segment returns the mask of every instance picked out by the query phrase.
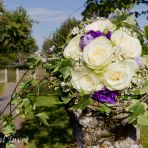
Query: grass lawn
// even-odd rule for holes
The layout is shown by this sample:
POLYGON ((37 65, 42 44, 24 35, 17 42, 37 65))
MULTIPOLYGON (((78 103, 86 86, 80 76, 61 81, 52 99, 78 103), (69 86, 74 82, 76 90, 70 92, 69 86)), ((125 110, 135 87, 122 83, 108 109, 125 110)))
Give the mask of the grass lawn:
POLYGON ((48 124, 49 122, 49 127, 44 127, 41 125, 40 124, 38 118, 33 116, 30 113, 30 117, 27 120, 25 124, 24 123, 23 128, 21 132, 21 133, 25 134, 22 136, 26 136, 30 138, 28 139, 31 139, 27 148, 66 148, 71 141, 72 137, 72 133, 68 118, 68 117, 64 109, 62 104, 58 103, 57 99, 53 96, 52 95, 50 96, 41 96, 38 98, 37 109, 38 109, 42 112, 43 110, 43 112, 47 110, 49 111, 49 117, 48 124))
POLYGON ((141 129, 141 139, 143 147, 144 148, 148 148, 148 126, 143 126, 141 129))
POLYGON ((4 90, 4 84, 2 83, 0 83, 0 96, 1 96, 4 90))
MULTIPOLYGON (((72 133, 69 122, 68 117, 64 109, 58 100, 52 95, 48 96, 41 96, 38 98, 37 109, 39 109, 41 111, 49 110, 49 118, 50 118, 48 122, 49 123, 49 127, 44 127, 40 125, 39 120, 35 117, 30 114, 30 116, 24 125, 24 127, 22 132, 23 134, 31 139, 29 143, 28 148, 66 148, 71 141, 72 137, 72 133)), ((141 138, 144 148, 148 148, 148 127, 142 127, 141 132, 141 138)))

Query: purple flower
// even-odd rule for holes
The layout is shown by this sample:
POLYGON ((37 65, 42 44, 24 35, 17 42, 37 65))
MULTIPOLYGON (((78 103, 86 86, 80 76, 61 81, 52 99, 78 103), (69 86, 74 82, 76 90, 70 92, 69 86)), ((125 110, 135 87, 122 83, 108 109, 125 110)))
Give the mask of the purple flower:
POLYGON ((142 58, 138 56, 139 57, 134 58, 134 59, 139 67, 142 67, 143 66, 143 62, 142 58))
POLYGON ((103 36, 103 32, 99 31, 96 32, 96 37, 98 37, 103 36))
POLYGON ((111 91, 106 88, 103 88, 103 89, 99 91, 95 91, 93 95, 92 94, 92 99, 97 100, 95 101, 101 102, 113 104, 117 103, 116 102, 116 100, 119 95, 118 91, 111 91))
POLYGON ((110 30, 106 35, 105 33, 106 38, 111 39, 112 32, 110 30))
POLYGON ((80 48, 82 49, 87 45, 93 40, 97 37, 101 36, 104 34, 100 31, 98 31, 96 32, 92 30, 90 30, 90 31, 85 34, 85 35, 80 38, 80 48))
POLYGON ((104 34, 100 31, 96 31, 96 32, 92 30, 91 30, 85 34, 89 34, 94 38, 98 37, 103 35, 104 34))
POLYGON ((80 43, 79 44, 81 49, 82 49, 87 45, 93 40, 98 37, 103 36, 104 36, 108 39, 110 39, 112 34, 113 33, 109 31, 107 34, 102 34, 104 33, 100 31, 96 31, 96 32, 92 30, 90 30, 90 31, 85 34, 85 35, 80 38, 80 43))
POLYGON ((80 44, 79 44, 81 49, 82 49, 93 40, 94 40, 94 37, 93 36, 89 34, 86 34, 80 38, 80 44))

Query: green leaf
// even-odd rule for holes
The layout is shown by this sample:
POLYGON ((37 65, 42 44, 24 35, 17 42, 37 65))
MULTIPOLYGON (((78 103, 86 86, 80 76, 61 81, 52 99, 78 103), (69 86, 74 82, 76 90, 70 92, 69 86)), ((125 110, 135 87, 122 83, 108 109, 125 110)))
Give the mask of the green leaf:
POLYGON ((144 31, 145 37, 148 41, 148 26, 144 26, 144 31))
POLYGON ((142 48, 142 55, 146 56, 145 55, 147 56, 148 54, 148 48, 146 47, 148 45, 144 45, 145 47, 142 48))
POLYGON ((13 123, 9 124, 11 123, 7 123, 4 127, 3 129, 3 133, 7 136, 13 135, 16 131, 15 125, 13 123))
POLYGON ((139 116, 137 120, 138 124, 143 125, 144 125, 148 126, 148 111, 146 111, 143 115, 139 116))
POLYGON ((28 58, 27 61, 27 65, 31 68, 33 68, 39 65, 42 61, 42 59, 40 57, 36 56, 32 56, 28 58))
POLYGON ((115 12, 118 17, 122 15, 122 12, 117 8, 115 11, 115 12))
POLYGON ((146 80, 142 89, 140 90, 140 94, 143 94, 148 93, 148 80, 146 80))
POLYGON ((73 98, 69 97, 63 97, 62 99, 64 103, 65 104, 66 104, 73 98))
POLYGON ((103 104, 100 105, 98 110, 103 113, 109 114, 111 111, 111 109, 107 106, 103 104))
POLYGON ((47 126, 49 126, 48 121, 47 123, 47 119, 49 119, 48 115, 44 112, 40 112, 42 113, 39 113, 35 116, 39 117, 39 118, 42 122, 43 123, 47 126))
POLYGON ((137 101, 133 100, 133 104, 130 106, 129 106, 128 110, 132 113, 129 120, 130 123, 134 122, 138 117, 139 116, 143 114, 146 110, 147 108, 147 104, 137 101))
POLYGON ((81 87, 80 89, 80 96, 82 96, 86 95, 86 93, 81 87))
POLYGON ((69 66, 65 66, 67 67, 64 67, 59 70, 62 74, 64 79, 66 79, 71 73, 71 67, 69 66))
POLYGON ((92 102, 92 99, 90 98, 87 97, 89 96, 83 96, 78 103, 78 104, 73 105, 73 106, 70 108, 75 110, 79 109, 84 110, 87 106, 88 108, 88 104, 89 106, 92 102))
POLYGON ((63 59, 59 61, 53 66, 54 70, 53 72, 57 72, 58 71, 64 67, 71 66, 71 59, 63 59))
POLYGON ((30 104, 30 100, 27 98, 25 99, 23 99, 23 101, 21 105, 22 106, 28 106, 30 104))

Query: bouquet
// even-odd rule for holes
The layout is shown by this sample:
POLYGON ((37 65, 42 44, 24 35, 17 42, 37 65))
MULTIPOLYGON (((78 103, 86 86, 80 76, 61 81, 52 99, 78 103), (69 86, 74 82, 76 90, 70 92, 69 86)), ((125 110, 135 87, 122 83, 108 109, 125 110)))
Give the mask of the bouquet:
POLYGON ((99 18, 82 22, 79 26, 74 28, 68 37, 66 46, 64 46, 62 51, 59 52, 60 54, 53 55, 60 58, 60 60, 54 60, 54 66, 50 66, 50 70, 51 74, 56 74, 56 77, 60 80, 59 93, 62 101, 70 104, 70 108, 75 110, 80 109, 90 108, 101 112, 109 115, 113 110, 119 108, 124 110, 130 112, 129 122, 134 124, 136 126, 140 124, 148 125, 148 121, 147 100, 148 82, 147 78, 148 74, 147 55, 145 55, 146 49, 142 46, 146 46, 144 42, 145 41, 144 36, 141 30, 136 27, 136 23, 133 16, 124 17, 119 16, 115 19, 99 18))

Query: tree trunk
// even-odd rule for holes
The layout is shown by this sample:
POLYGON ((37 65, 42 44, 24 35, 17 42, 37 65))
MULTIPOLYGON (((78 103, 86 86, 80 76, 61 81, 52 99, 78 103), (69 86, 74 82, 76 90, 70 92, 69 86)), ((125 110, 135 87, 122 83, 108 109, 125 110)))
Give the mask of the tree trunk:
POLYGON ((122 113, 114 115, 112 115, 109 117, 106 115, 99 112, 96 112, 90 109, 89 109, 82 110, 78 110, 76 111, 68 110, 68 113, 70 117, 72 125, 73 131, 73 136, 76 142, 77 146, 77 148, 143 148, 140 144, 140 136, 139 132, 140 128, 136 129, 132 124, 128 124, 128 121, 129 113, 122 113))

